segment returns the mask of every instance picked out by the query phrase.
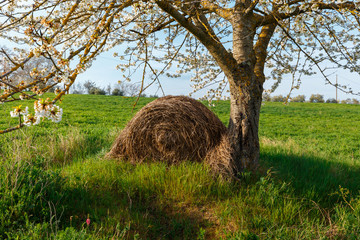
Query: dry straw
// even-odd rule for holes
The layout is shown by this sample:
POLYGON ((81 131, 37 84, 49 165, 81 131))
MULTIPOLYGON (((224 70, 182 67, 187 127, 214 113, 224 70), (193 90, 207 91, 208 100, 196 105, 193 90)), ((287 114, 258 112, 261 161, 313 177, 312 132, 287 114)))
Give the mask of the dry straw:
POLYGON ((183 161, 204 161, 216 172, 223 174, 233 173, 230 161, 229 144, 227 134, 227 129, 217 116, 202 104, 194 99, 183 96, 167 96, 158 99, 148 104, 139 111, 121 132, 107 156, 113 158, 119 158, 126 159, 133 163, 137 163, 145 161, 163 161, 171 164, 183 161))

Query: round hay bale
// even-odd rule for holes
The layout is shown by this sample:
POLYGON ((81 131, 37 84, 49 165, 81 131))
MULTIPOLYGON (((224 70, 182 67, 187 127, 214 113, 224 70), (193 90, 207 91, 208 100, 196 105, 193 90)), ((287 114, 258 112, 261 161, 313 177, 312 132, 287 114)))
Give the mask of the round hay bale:
POLYGON ((141 109, 126 126, 122 131, 107 156, 114 158, 123 158, 135 163, 141 162, 146 160, 153 161, 162 161, 170 163, 175 163, 181 161, 206 161, 213 169, 220 168, 230 169, 228 154, 223 154, 224 151, 228 153, 227 129, 217 116, 202 104, 194 99, 183 96, 166 96, 155 100, 141 109))

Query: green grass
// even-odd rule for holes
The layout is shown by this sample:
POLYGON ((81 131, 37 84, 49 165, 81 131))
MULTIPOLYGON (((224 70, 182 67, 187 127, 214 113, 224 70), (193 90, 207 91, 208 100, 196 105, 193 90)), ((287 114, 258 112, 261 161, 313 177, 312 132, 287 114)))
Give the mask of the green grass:
MULTIPOLYGON (((119 132, 138 110, 153 99, 141 98, 137 106, 133 109, 134 98, 85 95, 67 95, 61 105, 64 109, 63 121, 58 124, 44 122, 37 126, 1 135, 0 142, 0 238, 19 239, 356 239, 360 238, 360 106, 352 105, 300 103, 285 105, 278 103, 265 103, 262 108, 260 122, 261 156, 261 167, 257 173, 244 172, 241 182, 231 182, 212 175, 210 169, 199 163, 183 163, 172 167, 162 163, 149 163, 136 165, 114 160, 105 160, 104 156, 119 132), (85 222, 88 217, 92 220, 88 227, 85 222)), ((8 117, 12 106, 2 105, 0 111, 0 129, 16 124, 16 120, 8 117)), ((221 101, 211 108, 226 125, 228 121, 229 102, 221 101)))

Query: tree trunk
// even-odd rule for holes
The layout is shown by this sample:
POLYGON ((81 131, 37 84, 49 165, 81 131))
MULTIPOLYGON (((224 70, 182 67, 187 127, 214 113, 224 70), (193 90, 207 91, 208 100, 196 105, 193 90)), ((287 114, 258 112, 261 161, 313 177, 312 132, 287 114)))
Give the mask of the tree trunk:
POLYGON ((262 98, 264 78, 264 68, 265 60, 267 55, 266 51, 268 44, 276 26, 275 23, 263 26, 255 44, 254 41, 258 21, 257 16, 253 12, 253 8, 256 4, 256 1, 244 0, 237 0, 232 12, 223 16, 231 22, 233 30, 233 52, 228 52, 221 42, 216 36, 204 14, 198 9, 198 5, 194 4, 192 9, 198 11, 196 16, 193 12, 187 14, 192 18, 187 18, 182 14, 167 1, 163 1, 157 0, 156 2, 161 9, 170 15, 181 25, 195 36, 208 50, 223 71, 229 81, 230 89, 231 104, 229 128, 229 134, 231 162, 233 162, 235 172, 240 172, 246 169, 252 169, 257 168, 259 161, 259 140, 258 136, 259 116, 262 98))
POLYGON ((259 117, 261 105, 263 88, 263 79, 259 78, 255 73, 256 60, 254 48, 254 38, 256 29, 255 22, 251 15, 235 14, 233 20, 233 55, 238 64, 238 71, 233 71, 228 77, 230 84, 230 105, 229 137, 232 161, 235 163, 235 172, 240 172, 246 169, 255 170, 259 163, 259 156, 260 152, 258 132, 259 122, 259 117))
POLYGON ((256 169, 259 163, 259 154, 260 150, 259 145, 258 131, 259 123, 259 118, 262 96, 262 87, 254 87, 252 83, 250 86, 242 85, 230 86, 230 95, 231 99, 230 104, 229 137, 232 161, 235 163, 236 172, 240 172, 246 169, 256 169))

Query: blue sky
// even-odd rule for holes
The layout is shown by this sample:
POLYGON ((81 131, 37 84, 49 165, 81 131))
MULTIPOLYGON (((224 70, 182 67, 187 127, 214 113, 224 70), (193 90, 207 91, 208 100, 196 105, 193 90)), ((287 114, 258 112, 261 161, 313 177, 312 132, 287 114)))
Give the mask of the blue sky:
MULTIPOLYGON (((109 83, 112 87, 118 80, 122 80, 122 73, 114 68, 120 62, 113 57, 111 52, 105 52, 96 59, 91 68, 81 75, 78 76, 78 82, 84 82, 87 80, 95 81, 99 86, 106 87, 109 83)), ((302 95, 302 94, 309 98, 311 94, 319 94, 324 95, 324 99, 335 98, 336 90, 334 86, 326 85, 324 78, 319 74, 311 76, 302 76, 302 84, 298 90, 297 89, 292 92, 292 96, 302 95)), ((160 79, 166 95, 187 95, 192 91, 190 79, 190 75, 185 75, 180 78, 175 79, 167 78, 163 75, 160 79)), ((328 78, 334 82, 337 74, 338 77, 338 83, 351 86, 354 92, 360 92, 360 76, 356 74, 352 74, 340 69, 338 70, 334 70, 334 73, 328 78)), ((288 95, 291 85, 291 76, 285 76, 282 82, 275 92, 271 95, 288 95)), ((342 100, 349 98, 355 98, 360 99, 360 96, 356 96, 338 91, 338 99, 342 100)), ((138 74, 134 76, 131 83, 140 83, 141 79, 141 69, 138 74)), ((146 94, 155 94, 157 90, 157 86, 151 86, 146 92, 146 94)), ((265 83, 265 89, 270 89, 272 85, 271 79, 265 83)), ((203 91, 192 96, 196 98, 201 97, 206 93, 203 91)), ((161 96, 161 92, 158 90, 157 95, 161 96)))
MULTIPOLYGON (((112 51, 102 53, 94 62, 92 66, 84 73, 79 75, 77 79, 77 83, 83 83, 88 80, 96 82, 97 86, 105 87, 110 84, 112 87, 120 80, 124 80, 120 71, 116 69, 116 65, 120 63, 120 61, 113 57, 112 51)), ((319 94, 324 95, 324 99, 335 98, 336 90, 334 86, 326 85, 324 78, 319 74, 315 75, 302 77, 302 84, 298 90, 297 89, 293 91, 291 96, 305 95, 308 100, 311 94, 319 94)), ((184 75, 180 78, 173 79, 162 76, 160 78, 164 91, 166 95, 188 95, 193 89, 191 88, 190 75, 184 75)), ((329 77, 334 83, 337 75, 338 77, 338 83, 344 85, 349 85, 356 92, 360 92, 360 76, 356 74, 352 74, 344 70, 338 69, 329 77)), ((285 76, 282 82, 275 92, 270 95, 278 95, 286 96, 289 92, 291 85, 291 76, 285 76)), ((145 93, 149 95, 157 94, 158 96, 162 96, 162 93, 155 84, 148 88, 145 93)), ((360 100, 360 96, 348 94, 338 91, 338 99, 343 100, 349 98, 356 98, 360 100)), ((131 83, 140 83, 142 75, 142 68, 138 74, 133 77, 131 83)), ((0 46, 6 46, 10 48, 14 46, 12 43, 10 46, 8 41, 0 39, 0 46)), ((198 98, 204 96, 206 89, 193 95, 194 98, 198 98)), ((266 89, 270 89, 273 83, 271 80, 265 83, 264 88, 266 89)))

